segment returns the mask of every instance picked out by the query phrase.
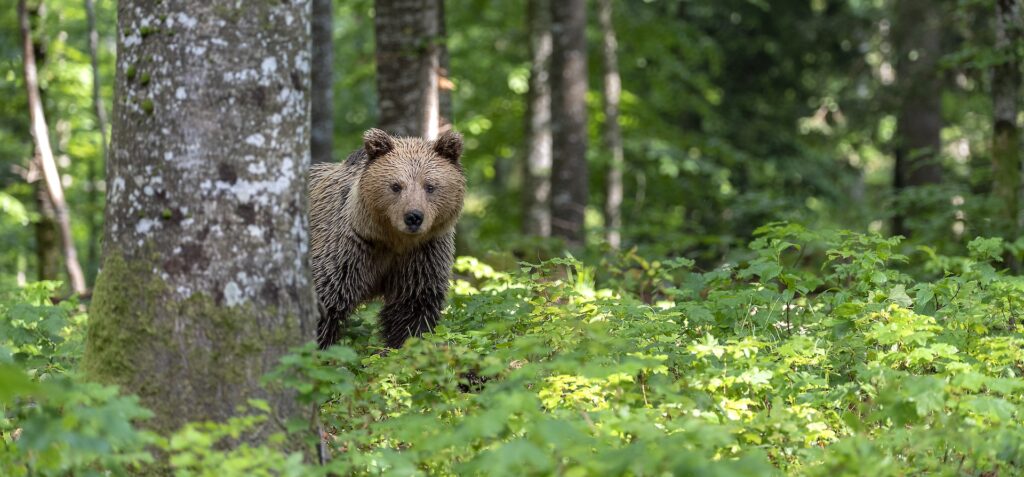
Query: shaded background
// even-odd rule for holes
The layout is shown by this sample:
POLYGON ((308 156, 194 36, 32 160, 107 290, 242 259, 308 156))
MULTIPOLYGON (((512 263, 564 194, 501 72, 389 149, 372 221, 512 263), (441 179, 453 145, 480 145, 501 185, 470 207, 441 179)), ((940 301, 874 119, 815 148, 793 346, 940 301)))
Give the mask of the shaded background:
MULTIPOLYGON (((894 188, 894 161, 902 139, 898 123, 908 92, 920 86, 900 75, 900 61, 919 55, 913 41, 899 43, 900 14, 892 0, 694 0, 614 1, 614 18, 622 83, 621 123, 625 158, 622 245, 648 256, 686 256, 706 265, 744 258, 746 241, 756 226, 775 220, 799 221, 810 227, 837 227, 892 233, 894 215, 902 213, 911 242, 954 253, 976 235, 1002 235, 1013 241, 1015 225, 991 213, 1002 203, 991 193, 992 70, 1019 57, 1017 43, 1007 52, 994 48, 995 1, 899 1, 925 6, 942 21, 937 77, 941 146, 937 159, 944 173, 940 183, 907 189, 894 188)), ((507 264, 562 254, 560 240, 523 234, 522 203, 530 58, 526 2, 447 0, 445 10, 454 126, 466 136, 465 166, 471 185, 459 237, 459 254, 489 256, 492 262, 507 264)), ((86 16, 82 1, 30 2, 45 112, 72 213, 73 231, 90 286, 98 264, 96 243, 102 231, 103 164, 92 99, 86 16)), ((15 9, 0 10, 0 285, 63 276, 51 223, 39 202, 30 159, 32 155, 15 9)), ((377 124, 373 1, 357 0, 334 3, 334 160, 341 160, 360 145, 361 132, 377 124)), ((589 198, 586 211, 586 248, 575 253, 600 254, 605 244, 604 204, 610 155, 601 138, 603 128, 601 35, 594 4, 588 4, 588 132, 589 198)), ((111 106, 116 15, 114 1, 97 1, 101 90, 107 109, 111 106)), ((926 120, 910 115, 911 124, 926 120)))

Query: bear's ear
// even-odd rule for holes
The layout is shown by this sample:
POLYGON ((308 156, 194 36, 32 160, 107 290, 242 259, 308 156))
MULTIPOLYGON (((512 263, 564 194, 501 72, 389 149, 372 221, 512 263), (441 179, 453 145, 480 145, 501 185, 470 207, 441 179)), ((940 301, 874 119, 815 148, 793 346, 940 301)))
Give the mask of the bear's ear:
POLYGON ((440 135, 434 142, 434 150, 438 155, 447 159, 453 163, 458 163, 462 153, 463 145, 463 140, 461 135, 453 130, 448 130, 440 135))
POLYGON ((390 152, 394 149, 394 142, 392 137, 386 131, 374 128, 365 132, 363 136, 364 148, 370 162, 390 152))

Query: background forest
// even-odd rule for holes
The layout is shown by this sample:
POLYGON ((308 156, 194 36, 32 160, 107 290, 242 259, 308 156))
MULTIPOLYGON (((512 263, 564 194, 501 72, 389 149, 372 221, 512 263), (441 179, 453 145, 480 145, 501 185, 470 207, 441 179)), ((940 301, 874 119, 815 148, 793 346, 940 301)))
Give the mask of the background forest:
MULTIPOLYGON (((188 111, 162 107, 159 95, 118 109, 114 103, 164 83, 153 52, 119 62, 115 54, 135 41, 189 44, 167 20, 204 2, 27 0, 0 12, 0 475, 104 475, 128 470, 193 475, 870 475, 1014 475, 1024 471, 1024 339, 1018 318, 1024 297, 1020 142, 1024 4, 1016 0, 524 0, 314 0, 297 21, 295 43, 309 41, 310 75, 295 79, 311 109, 296 142, 315 162, 340 161, 362 145, 362 132, 374 126, 413 136, 451 125, 466 138, 462 163, 470 186, 457 237, 458 259, 442 327, 396 351, 383 354, 373 330, 375 304, 358 312, 341 347, 258 347, 261 365, 245 371, 270 392, 237 393, 230 412, 182 411, 185 426, 166 426, 164 400, 204 391, 157 378, 144 385, 126 378, 134 364, 102 369, 109 343, 97 318, 164 306, 149 286, 103 285, 102 275, 140 273, 141 260, 111 260, 110 243, 122 245, 113 223, 160 236, 156 223, 181 222, 176 211, 142 199, 139 208, 106 207, 109 188, 131 168, 111 166, 109 151, 141 151, 153 129, 133 129, 124 111, 189 123, 188 111), (44 123, 68 213, 55 197, 33 129, 44 123), (436 124, 418 123, 399 98, 437 95, 436 124), (31 112, 22 21, 27 22, 43 118, 31 112), (172 9, 151 25, 130 8, 172 9), (74 279, 73 249, 83 278, 74 279)), ((247 314, 215 297, 168 312, 230 326, 184 346, 196 369, 219 369, 248 348, 247 314)), ((135 337, 155 349, 168 345, 140 328, 135 337)), ((244 15, 216 10, 209 14, 245 24, 244 15)), ((166 87, 168 97, 204 93, 166 87)), ((248 273, 257 277, 263 265, 254 257, 248 273)), ((188 266, 163 264, 172 276, 188 266)))

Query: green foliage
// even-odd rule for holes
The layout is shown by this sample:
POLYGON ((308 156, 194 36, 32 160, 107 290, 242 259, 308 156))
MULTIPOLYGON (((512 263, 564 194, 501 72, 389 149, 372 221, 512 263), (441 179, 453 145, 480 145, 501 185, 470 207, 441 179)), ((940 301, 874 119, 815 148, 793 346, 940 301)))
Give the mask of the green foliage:
POLYGON ((286 434, 282 432, 272 435, 265 446, 238 445, 228 450, 224 450, 224 444, 237 441, 247 433, 268 424, 270 409, 264 401, 252 400, 250 413, 240 409, 240 417, 234 417, 223 423, 202 423, 186 425, 161 444, 162 449, 170 454, 168 461, 174 475, 179 477, 270 476, 291 477, 323 475, 323 472, 304 464, 302 452, 285 452, 282 444, 286 434))
POLYGON ((68 300, 57 305, 50 304, 50 297, 61 284, 52 282, 39 282, 21 289, 0 292, 0 442, 0 474, 14 476, 101 475, 101 470, 108 469, 118 474, 136 464, 147 463, 151 458, 144 448, 154 437, 136 429, 134 422, 148 417, 150 413, 139 405, 136 397, 119 395, 117 388, 85 382, 77 378, 73 371, 81 354, 84 316, 78 313, 78 304, 68 300))
POLYGON ((458 259, 451 305, 437 330, 388 353, 366 336, 373 313, 358 313, 342 345, 318 351, 312 343, 285 357, 264 384, 293 388, 302 402, 319 407, 318 423, 279 420, 257 399, 226 423, 193 423, 162 437, 135 428, 148 414, 132 396, 120 396, 115 388, 86 383, 75 375, 84 320, 76 303, 49 304, 58 284, 42 283, 5 293, 0 301, 3 352, 0 356, 0 403, 3 407, 0 471, 7 475, 60 475, 152 469, 157 455, 176 476, 337 475, 802 475, 1015 474, 1024 470, 1024 432, 1018 424, 1024 407, 1024 339, 1017 315, 1024 298, 1024 280, 996 271, 1006 246, 1001 239, 978 238, 970 242, 967 256, 949 257, 925 248, 909 256, 900 254, 900 239, 840 231, 812 231, 795 224, 773 223, 757 229, 746 259, 701 272, 690 259, 650 260, 629 250, 594 267, 569 256, 504 271, 467 256, 458 259), (321 467, 312 461, 320 427, 331 462, 321 467), (268 425, 276 429, 262 445, 245 444, 245 436, 268 425))
POLYGON ((1024 294, 1024 280, 996 273, 991 264, 1001 258, 999 240, 979 239, 971 242, 972 255, 956 259, 958 268, 931 282, 910 275, 935 266, 936 256, 912 260, 895 252, 900 240, 846 232, 816 233, 792 224, 774 224, 758 229, 751 260, 705 272, 695 271, 691 262, 654 263, 627 255, 604 286, 596 284, 594 270, 575 259, 557 259, 502 274, 473 259, 461 258, 456 269, 470 280, 461 282, 441 328, 384 356, 360 339, 329 351, 331 359, 305 351, 284 363, 309 397, 328 395, 321 416, 331 436, 335 468, 345 474, 626 475, 776 475, 865 475, 1017 473, 1024 464, 1024 432, 1019 428, 1023 339, 1013 313, 1024 294), (326 369, 311 366, 326 359, 331 363, 326 369))

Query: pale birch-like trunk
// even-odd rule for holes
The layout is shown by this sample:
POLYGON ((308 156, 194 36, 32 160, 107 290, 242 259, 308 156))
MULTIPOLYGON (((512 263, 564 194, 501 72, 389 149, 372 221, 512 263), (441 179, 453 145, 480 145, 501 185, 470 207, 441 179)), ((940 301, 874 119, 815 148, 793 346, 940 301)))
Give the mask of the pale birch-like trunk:
POLYGON ((603 88, 605 120, 604 141, 611 158, 606 177, 606 188, 605 217, 607 232, 606 239, 612 248, 617 249, 621 247, 622 205, 624 194, 623 185, 624 155, 619 116, 621 93, 621 78, 619 72, 617 52, 618 45, 613 22, 613 9, 611 0, 599 0, 598 4, 602 43, 602 54, 604 62, 604 75, 603 88))
POLYGON ((526 234, 544 237, 551 236, 551 215, 550 202, 552 155, 550 69, 550 58, 552 50, 551 17, 550 0, 529 0, 527 7, 528 26, 530 39, 531 67, 527 97, 526 146, 526 156, 522 196, 523 200, 523 229, 526 234))
POLYGON ((37 71, 30 24, 25 0, 18 0, 18 14, 23 46, 23 65, 31 128, 35 149, 35 159, 41 171, 61 240, 62 252, 71 290, 75 293, 83 295, 86 291, 85 279, 78 259, 70 224, 69 214, 60 177, 49 140, 49 134, 40 96, 37 71))

